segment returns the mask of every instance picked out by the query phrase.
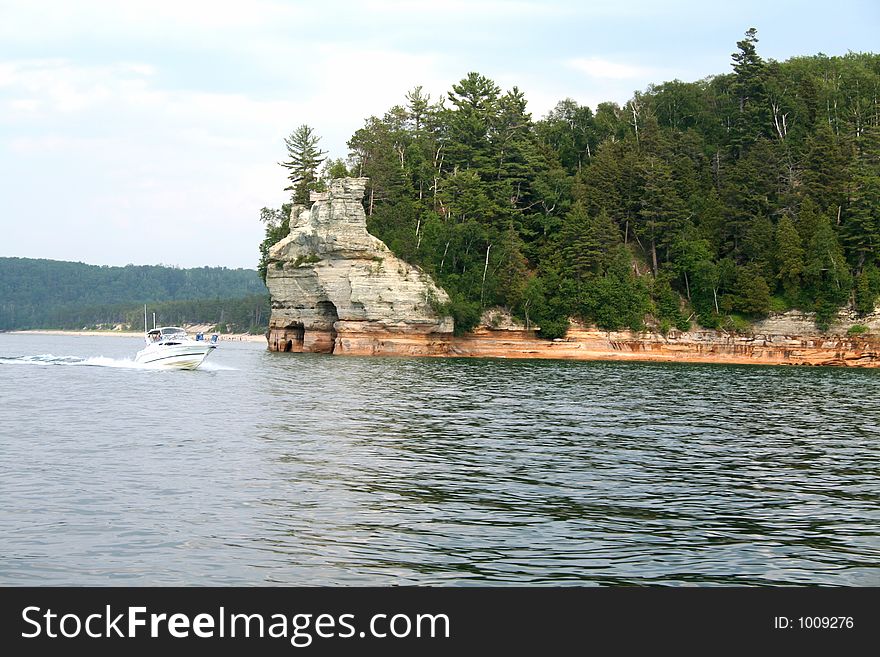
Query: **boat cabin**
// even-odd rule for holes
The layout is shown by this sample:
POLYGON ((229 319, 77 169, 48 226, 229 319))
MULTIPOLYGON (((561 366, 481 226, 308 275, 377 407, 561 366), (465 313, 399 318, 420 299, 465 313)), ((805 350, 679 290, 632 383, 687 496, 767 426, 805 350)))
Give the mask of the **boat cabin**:
POLYGON ((182 340, 188 340, 186 330, 180 327, 161 327, 152 329, 147 332, 147 341, 150 342, 166 344, 173 344, 182 340))

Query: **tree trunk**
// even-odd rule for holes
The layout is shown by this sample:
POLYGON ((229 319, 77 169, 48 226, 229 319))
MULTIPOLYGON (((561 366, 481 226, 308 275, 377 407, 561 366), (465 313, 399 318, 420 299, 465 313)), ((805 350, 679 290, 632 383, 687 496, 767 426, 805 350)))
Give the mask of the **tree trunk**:
POLYGON ((449 243, 450 245, 450 241, 447 241, 441 261, 439 272, 442 273, 448 249, 449 243))
POLYGON ((652 237, 651 242, 651 250, 653 271, 655 278, 658 273, 658 262, 657 257, 656 246, 654 237, 652 237))
POLYGON ((491 246, 491 242, 487 247, 484 269, 481 286, 481 309, 483 308, 484 302, 484 289, 487 272, 489 259, 489 253, 491 246))
POLYGON ((632 124, 634 128, 636 143, 639 144, 639 127, 638 120, 639 114, 636 108, 635 102, 631 103, 631 108, 633 120, 632 124))

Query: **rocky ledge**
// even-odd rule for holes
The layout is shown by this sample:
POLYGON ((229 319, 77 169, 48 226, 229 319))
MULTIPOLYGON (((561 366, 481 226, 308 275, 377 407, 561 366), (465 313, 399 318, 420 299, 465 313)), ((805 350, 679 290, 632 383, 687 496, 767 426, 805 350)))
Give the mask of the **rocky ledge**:
POLYGON ((367 178, 345 178, 332 181, 327 192, 311 194, 312 208, 298 205, 291 210, 290 234, 270 249, 266 283, 273 301, 268 333, 269 349, 275 351, 336 353, 393 353, 427 355, 436 350, 432 345, 445 342, 454 329, 451 317, 441 316, 435 309, 449 300, 447 294, 422 270, 395 257, 384 243, 367 232, 366 217, 362 203, 367 178))
POLYGON ((683 332, 671 331, 665 335, 653 332, 607 331, 574 323, 562 340, 541 340, 530 330, 481 328, 470 334, 450 340, 447 353, 438 355, 515 358, 546 358, 576 360, 613 360, 739 364, 880 367, 880 338, 876 335, 787 334, 770 332, 749 334, 726 333, 722 331, 702 330, 683 332))

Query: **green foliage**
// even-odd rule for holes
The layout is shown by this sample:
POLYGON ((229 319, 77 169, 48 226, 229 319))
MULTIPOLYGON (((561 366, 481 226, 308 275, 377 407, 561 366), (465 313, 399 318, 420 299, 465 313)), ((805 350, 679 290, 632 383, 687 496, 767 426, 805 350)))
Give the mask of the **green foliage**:
POLYGON ((257 271, 265 284, 269 260, 269 249, 275 244, 288 235, 290 231, 290 215, 292 208, 292 204, 286 204, 280 209, 261 208, 260 219, 265 225, 265 236, 259 247, 260 256, 257 271))
POLYGON ((869 332, 869 327, 865 325, 857 324, 853 324, 847 331, 847 335, 852 336, 861 335, 869 332))
POLYGON ((665 335, 673 325, 680 330, 685 331, 690 328, 690 321, 682 312, 680 295, 671 288, 671 274, 662 274, 655 279, 652 292, 655 314, 661 325, 661 332, 665 335), (668 328, 663 330, 664 325, 668 328))
MULTIPOLYGON (((827 327, 841 307, 851 303, 861 313, 870 312, 880 295, 880 118, 876 110, 880 76, 880 56, 868 53, 794 58, 784 63, 761 58, 756 30, 750 29, 736 45, 730 72, 695 82, 667 81, 637 93, 623 107, 606 101, 592 109, 565 98, 545 118, 533 121, 524 95, 516 86, 506 91, 481 74, 472 71, 436 103, 417 86, 381 117, 371 116, 349 141, 349 160, 328 162, 324 175, 362 175, 370 178, 364 203, 369 229, 401 257, 422 267, 450 294, 459 328, 472 325, 486 307, 502 306, 521 319, 539 325, 544 337, 562 337, 572 317, 610 328, 641 327, 649 312, 661 326, 688 328, 692 315, 704 327, 742 329, 741 323, 780 309, 796 308, 816 312, 818 325, 827 327)), ((265 245, 285 234, 283 211, 271 211, 265 245)))
POLYGON ((333 179, 348 177, 350 173, 345 163, 342 159, 326 160, 319 179, 325 184, 329 181, 333 179))
POLYGON ((292 202, 296 204, 306 204, 309 200, 309 192, 316 189, 318 184, 318 168, 323 161, 326 153, 318 148, 320 138, 309 125, 302 124, 284 139, 287 150, 288 160, 279 164, 288 170, 288 178, 290 185, 284 189, 292 192, 292 202))
POLYGON ((737 43, 738 51, 732 55, 734 75, 730 85, 730 91, 734 105, 733 110, 734 118, 731 133, 731 144, 737 157, 742 157, 747 149, 768 129, 766 114, 767 98, 767 80, 765 63, 757 53, 755 44, 758 42, 756 28, 750 28, 746 33, 745 38, 737 43))
POLYGON ((729 300, 730 305, 733 310, 752 316, 761 316, 766 315, 770 308, 770 288, 761 273, 761 268, 754 264, 738 269, 736 276, 735 291, 730 295, 729 300))
POLYGON ((738 314, 733 313, 725 317, 725 318, 721 325, 725 330, 737 333, 742 333, 747 334, 751 332, 752 325, 748 318, 738 314))
POLYGON ((769 305, 769 311, 772 313, 783 313, 789 311, 792 307, 788 300, 783 296, 775 295, 770 298, 769 305))
POLYGON ((827 330, 839 307, 848 301, 852 287, 852 276, 845 259, 843 251, 829 217, 824 215, 815 218, 813 225, 813 233, 810 237, 806 251, 804 273, 804 287, 812 301, 812 308, 815 312, 817 325, 823 330, 827 330))
POLYGON ((604 210, 596 216, 589 215, 584 204, 578 200, 567 215, 560 236, 560 247, 566 263, 566 271, 570 276, 579 279, 605 271, 610 263, 614 247, 621 242, 619 231, 615 224, 604 210))
POLYGON ((541 321, 539 335, 544 338, 551 339, 563 338, 568 330, 569 326, 569 319, 566 317, 551 317, 541 321))
POLYGON ((863 315, 873 313, 876 309, 877 300, 880 295, 880 269, 872 263, 864 268, 860 274, 856 277, 855 286, 855 303, 857 312, 863 315))
POLYGON ((313 254, 302 256, 298 256, 293 263, 293 267, 298 267, 303 264, 313 264, 321 260, 320 256, 313 254))
POLYGON ((579 316, 592 321, 601 328, 612 330, 627 328, 641 331, 644 327, 644 318, 650 307, 650 296, 643 281, 633 273, 630 252, 622 246, 618 246, 613 253, 613 260, 603 275, 589 277, 577 286, 575 311, 579 316))
POLYGON ((442 315, 452 315, 455 325, 454 329, 455 335, 461 335, 475 328, 479 323, 481 316, 481 311, 479 303, 467 300, 460 297, 453 297, 448 303, 437 305, 434 310, 442 315))
POLYGON ((790 216, 784 215, 778 223, 775 234, 775 248, 777 271, 776 277, 780 282, 787 298, 793 300, 798 300, 801 290, 801 277, 804 270, 804 252, 801 238, 793 221, 790 216))

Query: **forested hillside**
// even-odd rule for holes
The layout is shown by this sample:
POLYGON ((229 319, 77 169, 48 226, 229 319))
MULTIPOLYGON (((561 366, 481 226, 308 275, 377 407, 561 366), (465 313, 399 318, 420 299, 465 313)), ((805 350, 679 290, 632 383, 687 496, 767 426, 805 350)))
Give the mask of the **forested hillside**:
MULTIPOLYGON (((641 328, 647 321, 664 330, 692 325, 738 328, 772 310, 795 308, 816 312, 819 325, 830 323, 837 309, 848 304, 862 312, 872 311, 880 290, 880 55, 852 53, 838 58, 818 55, 778 62, 760 57, 756 31, 749 30, 732 55, 732 71, 696 82, 668 81, 637 93, 622 107, 608 101, 592 109, 567 98, 540 121, 530 115, 524 93, 516 87, 505 92, 484 76, 471 72, 436 103, 418 86, 382 117, 370 117, 351 139, 349 160, 325 163, 325 176, 348 173, 371 178, 365 201, 370 229, 400 256, 427 269, 450 294, 459 330, 474 325, 483 308, 498 305, 539 326, 548 337, 562 334, 572 316, 609 328, 641 328)), ((302 172, 322 161, 311 131, 310 140, 288 140, 293 194, 321 184, 302 172)), ((287 207, 263 212, 269 243, 283 235, 287 207)))
POLYGON ((231 324, 241 330, 268 322, 268 302, 265 288, 255 270, 209 267, 186 269, 161 266, 140 266, 110 267, 40 259, 0 258, 0 330, 28 328, 58 328, 77 329, 85 326, 125 324, 142 329, 144 302, 167 324, 194 322, 231 324))

